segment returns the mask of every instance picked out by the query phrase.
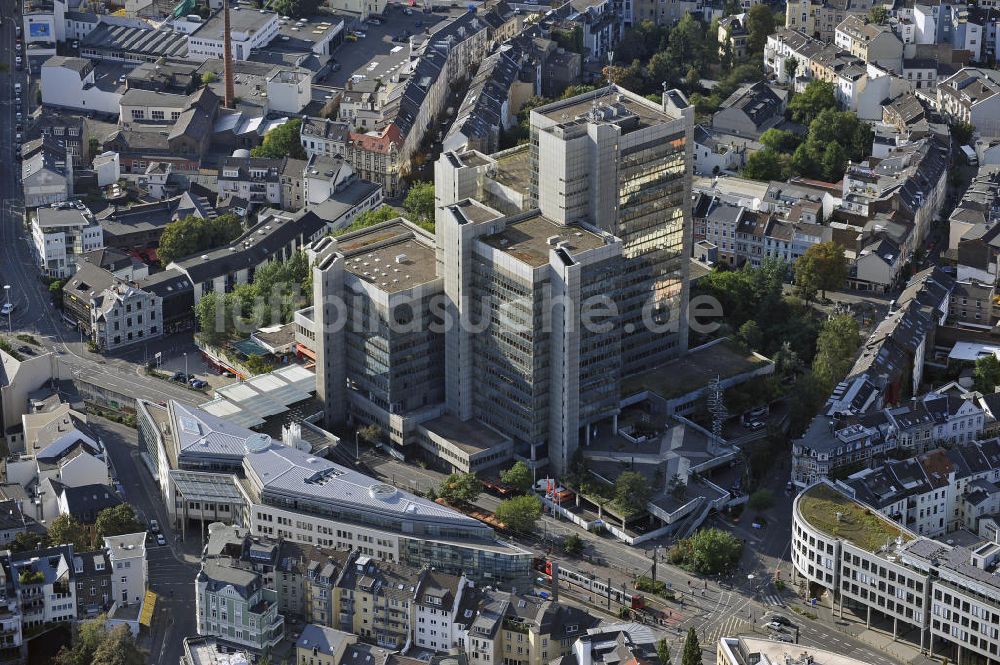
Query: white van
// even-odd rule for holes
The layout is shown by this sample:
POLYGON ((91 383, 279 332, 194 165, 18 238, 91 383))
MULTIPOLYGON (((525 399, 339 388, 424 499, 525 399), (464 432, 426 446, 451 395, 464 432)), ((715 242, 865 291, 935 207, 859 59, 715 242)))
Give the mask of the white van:
POLYGON ((961 149, 969 165, 974 166, 978 166, 978 159, 977 155, 975 151, 971 146, 967 145, 962 145, 961 149))

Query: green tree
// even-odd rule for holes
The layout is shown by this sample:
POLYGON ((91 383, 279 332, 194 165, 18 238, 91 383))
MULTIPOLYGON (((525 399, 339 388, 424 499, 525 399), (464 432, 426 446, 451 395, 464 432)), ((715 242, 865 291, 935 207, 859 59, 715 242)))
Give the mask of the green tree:
MULTIPOLYGON (((286 156, 297 159, 306 159, 307 155, 301 143, 300 132, 302 123, 301 119, 292 119, 270 130, 265 136, 262 144, 252 149, 251 153, 253 157, 278 158, 286 156)), ((276 11, 281 11, 275 7, 276 11)))
POLYGON ((739 0, 725 0, 723 12, 724 16, 730 16, 737 15, 743 12, 742 6, 739 0))
POLYGON ((86 551, 90 547, 91 541, 82 525, 73 517, 69 515, 60 515, 51 522, 48 531, 48 539, 51 546, 63 544, 72 544, 77 551, 86 551))
POLYGON ((7 544, 7 548, 14 552, 18 552, 31 551, 37 549, 46 545, 46 536, 36 533, 28 531, 24 531, 17 534, 13 540, 7 544))
POLYGON ((473 473, 460 473, 456 472, 448 476, 442 483, 438 491, 439 496, 452 503, 474 503, 482 491, 482 484, 473 473))
POLYGON ((763 181, 781 180, 784 169, 783 159, 781 154, 769 148, 766 148, 755 153, 750 156, 740 174, 746 178, 763 181))
POLYGON ((435 215, 435 192, 434 184, 430 182, 421 182, 411 186, 404 200, 403 206, 406 211, 413 217, 413 221, 420 223, 428 223, 433 224, 435 215))
POLYGON ((738 334, 739 339, 748 349, 755 350, 762 348, 763 344, 763 334, 759 326, 755 320, 751 319, 740 326, 738 334))
POLYGON ((131 632, 127 625, 119 624, 108 630, 94 652, 92 665, 143 665, 146 661, 146 657, 139 649, 135 642, 131 632))
POLYGON ((834 141, 827 145, 822 161, 823 177, 830 182, 836 182, 845 173, 847 160, 848 158, 845 150, 838 142, 834 141))
POLYGON ((232 327, 228 310, 225 304, 225 296, 216 292, 210 292, 203 295, 195 307, 195 316, 200 333, 211 343, 215 344, 232 332, 232 327))
POLYGON ((207 86, 217 81, 218 77, 216 73, 212 71, 206 71, 201 75, 200 79, 203 86, 207 86))
POLYGON ((960 145, 965 145, 970 143, 975 132, 975 127, 968 122, 960 121, 953 123, 950 127, 952 138, 960 145))
POLYGON ((239 237, 243 233, 242 222, 234 215, 222 215, 213 219, 206 219, 190 216, 172 222, 166 226, 161 236, 157 252, 161 263, 165 266, 174 261, 225 245, 239 237))
POLYGON ((95 137, 90 137, 88 141, 88 155, 91 160, 96 157, 99 152, 101 145, 99 140, 95 137))
POLYGON ((531 531, 540 517, 542 508, 541 500, 536 495, 524 495, 502 500, 495 511, 495 516, 509 528, 517 532, 526 533, 531 531))
POLYGON ((884 5, 876 5, 871 7, 868 14, 868 21, 873 24, 880 25, 885 23, 888 18, 888 12, 884 5))
POLYGON ((384 434, 382 430, 377 424, 370 424, 358 430, 358 435, 360 439, 371 445, 379 442, 384 434))
POLYGON ((124 503, 100 511, 95 522, 96 542, 101 543, 105 537, 142 532, 147 529, 137 520, 133 507, 124 503))
POLYGON ((749 496, 747 505, 750 510, 759 512, 766 511, 774 505, 774 495, 769 489, 763 488, 754 492, 749 496))
POLYGON ((628 514, 634 514, 645 510, 652 493, 650 485, 646 478, 640 473, 632 471, 624 471, 616 478, 614 489, 614 502, 619 509, 628 514))
POLYGON ((681 665, 703 665, 702 652, 695 629, 692 625, 689 629, 684 643, 681 662, 681 665))
POLYGON ((786 76, 791 82, 795 79, 798 69, 799 64, 797 59, 794 57, 788 56, 785 61, 785 68, 786 76))
POLYGON ((671 652, 669 644, 666 638, 661 638, 657 644, 657 652, 661 665, 670 665, 671 661, 671 652))
POLYGON ((640 91, 643 87, 643 76, 642 67, 637 59, 631 65, 627 66, 607 65, 602 71, 604 78, 610 82, 631 91, 640 91))
POLYGON ((833 84, 815 79, 808 83, 803 91, 794 95, 788 104, 793 121, 808 125, 823 111, 828 109, 837 110, 837 104, 833 84))
POLYGON ((106 616, 102 614, 92 619, 79 622, 75 628, 71 648, 63 647, 57 655, 55 661, 56 665, 90 665, 93 661, 95 653, 107 635, 106 616))
POLYGON ((290 16, 297 18, 315 15, 322 3, 321 0, 274 0, 269 7, 279 14, 290 16))
POLYGON ((383 205, 378 208, 366 211, 358 215, 350 225, 340 229, 335 229, 330 234, 335 237, 359 230, 387 221, 394 219, 400 216, 397 210, 388 205, 383 205))
POLYGON ((860 336, 857 321, 850 314, 841 314, 829 317, 824 323, 817 340, 817 351, 813 363, 813 372, 820 384, 830 389, 843 379, 853 364, 854 355, 860 345, 860 336))
POLYGON ((993 353, 977 359, 974 370, 974 386, 976 391, 985 394, 994 393, 996 386, 1000 385, 1000 362, 993 353))
POLYGON ((580 536, 574 533, 571 533, 564 538, 562 544, 563 550, 566 555, 573 556, 579 555, 584 550, 584 544, 580 536))
POLYGON ((504 483, 523 493, 529 492, 532 487, 532 471, 524 461, 519 460, 507 470, 500 473, 500 480, 504 483))
POLYGON ((834 241, 828 241, 811 245, 807 250, 796 262, 794 267, 796 283, 803 287, 820 291, 824 299, 827 290, 834 290, 843 287, 848 275, 848 266, 843 247, 834 241))
POLYGON ((758 141, 767 148, 777 153, 792 153, 798 146, 801 142, 801 138, 796 134, 789 131, 772 128, 767 130, 759 137, 758 141))
POLYGON ((768 4, 756 4, 749 10, 747 18, 748 48, 751 54, 762 54, 766 45, 767 37, 775 32, 775 17, 768 4))
POLYGON ((790 342, 786 341, 782 342, 780 349, 771 357, 775 364, 775 369, 776 373, 783 377, 792 376, 799 373, 803 369, 803 364, 799 355, 792 347, 790 342))
POLYGON ((559 98, 564 100, 596 90, 596 86, 581 84, 575 84, 567 87, 559 98))
POLYGON ((730 533, 713 528, 699 530, 690 537, 679 541, 668 551, 668 561, 702 575, 713 575, 731 572, 739 562, 743 546, 742 541, 730 533))

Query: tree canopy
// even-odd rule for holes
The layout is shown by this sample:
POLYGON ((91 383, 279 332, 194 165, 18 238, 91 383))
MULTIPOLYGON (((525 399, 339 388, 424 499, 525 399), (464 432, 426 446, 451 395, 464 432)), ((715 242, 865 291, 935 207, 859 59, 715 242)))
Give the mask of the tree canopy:
MULTIPOLYGON (((845 173, 848 160, 862 161, 870 154, 874 130, 852 112, 843 112, 830 108, 823 108, 810 122, 806 138, 800 141, 797 136, 788 132, 770 130, 760 137, 765 148, 750 157, 742 172, 743 177, 760 180, 783 180, 793 176, 800 176, 823 179, 832 182, 838 182, 845 173)), ((811 105, 793 112, 804 118, 810 118, 819 105, 811 105)), ((793 103, 807 93, 803 92, 794 98, 793 103)))
POLYGON ((819 291, 824 299, 827 290, 833 290, 843 288, 849 272, 848 262, 844 254, 844 248, 836 242, 829 241, 811 245, 807 250, 796 262, 794 267, 796 284, 807 301, 819 291))
POLYGON ((542 505, 541 500, 536 495, 524 495, 501 500, 495 512, 496 518, 515 531, 525 533, 530 532, 541 515, 542 505))
POLYGON ((532 485, 532 471, 524 461, 518 460, 511 467, 500 474, 500 480, 504 483, 523 493, 530 492, 532 485))
POLYGON ((252 157, 279 158, 286 156, 297 159, 306 159, 307 155, 301 143, 300 134, 302 122, 300 119, 292 119, 268 131, 261 145, 255 147, 251 151, 252 157))
POLYGON ((109 629, 106 623, 106 615, 102 615, 78 624, 70 648, 64 647, 58 653, 54 661, 54 665, 141 665, 146 662, 146 655, 139 649, 128 627, 121 624, 109 629))
POLYGON ((411 221, 423 225, 430 225, 430 229, 433 229, 435 213, 435 188, 433 182, 419 182, 411 186, 404 200, 403 207, 411 216, 411 221))
POLYGON ((734 570, 740 559, 743 547, 742 541, 730 533, 714 528, 700 530, 690 537, 679 541, 669 550, 668 555, 670 562, 702 575, 711 575, 728 573, 734 570))
POLYGON ((457 472, 451 474, 441 483, 438 494, 447 501, 461 503, 471 503, 475 502, 482 492, 482 484, 473 473, 461 473, 457 472))
POLYGON ((974 386, 975 390, 984 394, 989 394, 995 391, 996 386, 1000 385, 1000 362, 993 353, 977 359, 974 370, 974 386))
POLYGON ((649 481, 640 473, 632 471, 622 471, 615 482, 614 493, 614 503, 619 509, 628 514, 634 514, 645 510, 652 493, 649 481))
POLYGON ((70 515, 60 515, 50 523, 48 531, 49 545, 72 544, 77 551, 85 551, 90 548, 91 540, 82 524, 70 515))
POLYGON ((767 37, 775 31, 775 16, 768 4, 763 3, 753 5, 747 15, 748 49, 751 55, 763 54, 767 41, 767 37))
POLYGON ((788 107, 792 115, 792 119, 807 126, 824 110, 837 110, 838 108, 835 96, 835 89, 833 84, 819 79, 814 79, 808 83, 803 91, 795 94, 789 102, 788 107))
POLYGON ((147 529, 137 520, 134 510, 129 504, 123 503, 118 505, 104 509, 99 513, 95 522, 96 542, 100 543, 106 537, 141 532, 147 529))
POLYGON ((692 625, 689 629, 684 643, 681 662, 681 665, 703 665, 702 653, 696 630, 692 625))
POLYGON ((854 355, 860 345, 861 340, 857 321, 849 314, 832 315, 824 322, 817 340, 817 351, 813 363, 813 372, 819 382, 828 389, 832 389, 847 374, 854 362, 854 355))
POLYGON ((212 292, 204 294, 195 307, 195 314, 200 332, 212 342, 216 342, 239 333, 244 334, 263 326, 283 324, 291 321, 294 311, 304 306, 311 298, 311 274, 307 256, 300 251, 285 260, 268 262, 255 270, 252 282, 238 285, 229 293, 223 294, 212 292))
POLYGON ((769 356, 774 353, 786 342, 803 362, 810 362, 814 354, 816 337, 818 333, 819 323, 811 311, 799 302, 783 296, 783 285, 788 269, 783 263, 768 260, 755 269, 749 263, 737 270, 715 270, 698 281, 692 288, 692 296, 710 296, 719 302, 725 315, 725 321, 719 333, 732 335, 751 320, 755 321, 762 345, 757 350, 769 356))
POLYGON ((270 6, 270 8, 279 14, 285 16, 289 16, 297 18, 315 15, 322 4, 322 0, 273 0, 270 6))
POLYGON ((225 245, 240 236, 243 231, 242 223, 236 216, 227 214, 211 219, 204 219, 193 216, 189 216, 170 223, 164 228, 157 251, 160 262, 165 266, 174 261, 225 245))

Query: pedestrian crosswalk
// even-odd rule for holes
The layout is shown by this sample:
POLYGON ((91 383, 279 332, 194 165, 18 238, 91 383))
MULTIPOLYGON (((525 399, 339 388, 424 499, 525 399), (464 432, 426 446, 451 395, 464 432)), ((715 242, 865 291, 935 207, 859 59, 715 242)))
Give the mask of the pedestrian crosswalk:
POLYGON ((784 603, 778 595, 772 594, 766 594, 761 596, 761 600, 762 604, 770 606, 784 607, 784 603))
POLYGON ((752 631, 754 626, 745 618, 731 614, 722 621, 718 623, 708 631, 708 641, 702 641, 703 644, 716 644, 720 638, 741 635, 752 631))

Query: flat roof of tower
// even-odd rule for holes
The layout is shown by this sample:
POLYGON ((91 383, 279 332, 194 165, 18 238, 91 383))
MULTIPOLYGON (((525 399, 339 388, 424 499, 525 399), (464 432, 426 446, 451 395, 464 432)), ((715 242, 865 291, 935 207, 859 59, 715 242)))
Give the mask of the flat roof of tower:
POLYGON ((549 252, 560 240, 568 243, 570 253, 595 249, 602 247, 607 243, 603 237, 578 226, 561 225, 535 210, 530 216, 508 224, 506 228, 499 233, 481 238, 487 245, 505 252, 518 259, 534 267, 545 265, 549 260, 549 252), (550 244, 549 239, 554 237, 559 239, 550 244))
POLYGON ((435 251, 429 244, 417 238, 417 231, 401 221, 380 225, 342 236, 338 240, 339 248, 345 256, 345 268, 359 278, 377 286, 387 293, 395 293, 434 281, 437 277, 435 251))

